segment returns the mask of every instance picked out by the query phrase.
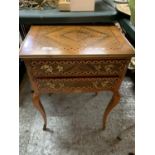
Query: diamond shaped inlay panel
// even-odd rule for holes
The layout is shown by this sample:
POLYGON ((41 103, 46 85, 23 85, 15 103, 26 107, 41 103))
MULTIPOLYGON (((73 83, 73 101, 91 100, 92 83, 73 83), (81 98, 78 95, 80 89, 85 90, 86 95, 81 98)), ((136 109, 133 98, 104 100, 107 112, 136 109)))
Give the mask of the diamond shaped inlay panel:
POLYGON ((102 39, 108 36, 107 34, 96 31, 93 31, 92 29, 85 27, 81 27, 83 28, 79 27, 81 28, 75 30, 64 33, 62 36, 63 37, 67 38, 73 41, 80 42, 81 42, 89 38, 93 39, 94 37, 95 41, 97 39, 101 39, 102 37, 102 39))
POLYGON ((86 26, 82 26, 80 27, 78 26, 73 28, 71 27, 67 27, 64 29, 60 29, 47 33, 46 36, 47 37, 51 39, 52 39, 53 42, 62 46, 62 48, 66 48, 70 47, 70 50, 75 50, 80 48, 84 48, 90 46, 94 46, 104 40, 106 44, 106 39, 108 39, 110 35, 107 33, 101 32, 94 29, 92 29, 86 26))

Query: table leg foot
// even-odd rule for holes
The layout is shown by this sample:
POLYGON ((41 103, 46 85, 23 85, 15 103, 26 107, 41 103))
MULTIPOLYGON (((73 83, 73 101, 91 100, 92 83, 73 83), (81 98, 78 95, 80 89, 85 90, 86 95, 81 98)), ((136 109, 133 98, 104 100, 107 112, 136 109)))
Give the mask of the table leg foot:
POLYGON ((98 92, 94 92, 96 93, 93 93, 93 97, 96 97, 98 94, 98 92))
POLYGON ((105 130, 105 124, 103 124, 102 129, 103 130, 105 130))
POLYGON ((45 132, 47 129, 46 124, 44 124, 43 129, 45 132))
POLYGON ((45 111, 43 105, 41 104, 40 97, 37 93, 34 92, 33 95, 33 104, 40 113, 42 115, 44 122, 43 130, 46 130, 47 124, 47 120, 45 111))
POLYGON ((103 116, 103 124, 102 129, 104 130, 106 126, 106 121, 109 114, 115 106, 119 103, 120 98, 120 94, 117 90, 116 92, 114 92, 113 96, 110 102, 106 108, 106 109, 103 116))
POLYGON ((95 96, 99 95, 98 94, 98 92, 95 92, 95 96))

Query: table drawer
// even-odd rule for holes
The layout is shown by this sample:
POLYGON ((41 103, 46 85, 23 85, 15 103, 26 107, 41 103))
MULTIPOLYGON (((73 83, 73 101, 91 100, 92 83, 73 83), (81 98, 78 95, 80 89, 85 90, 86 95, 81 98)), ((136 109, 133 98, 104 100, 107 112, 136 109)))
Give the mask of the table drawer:
POLYGON ((109 76, 117 76, 122 74, 120 73, 123 73, 129 61, 127 60, 115 60, 111 59, 95 60, 61 60, 57 61, 53 60, 42 60, 38 59, 40 60, 34 60, 26 61, 26 63, 29 68, 30 74, 36 77, 66 77, 93 76, 104 76, 108 75, 109 76))
POLYGON ((72 78, 54 79, 50 78, 42 79, 35 79, 35 83, 37 87, 37 89, 41 92, 76 92, 89 92, 103 90, 109 90, 113 89, 116 83, 117 81, 118 83, 118 79, 117 77, 115 78, 72 78))

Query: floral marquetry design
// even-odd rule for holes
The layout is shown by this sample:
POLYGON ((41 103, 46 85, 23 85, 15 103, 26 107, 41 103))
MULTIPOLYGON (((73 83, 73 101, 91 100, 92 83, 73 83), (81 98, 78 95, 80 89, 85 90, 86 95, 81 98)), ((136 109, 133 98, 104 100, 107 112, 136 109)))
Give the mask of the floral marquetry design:
POLYGON ((45 83, 42 83, 43 88, 45 86, 46 86, 52 89, 56 89, 59 88, 61 88, 59 89, 64 88, 64 83, 55 84, 55 83, 49 81, 50 82, 45 83))
POLYGON ((110 82, 112 81, 104 81, 106 82, 101 82, 101 86, 102 88, 106 88, 110 87, 112 83, 110 82))
POLYGON ((39 68, 42 70, 43 70, 48 73, 49 71, 49 73, 53 73, 53 67, 48 65, 44 65, 39 68))
POLYGON ((55 66, 55 68, 49 65, 45 64, 46 65, 42 65, 40 68, 41 70, 47 73, 54 73, 53 70, 55 70, 55 72, 62 72, 63 70, 63 66, 58 65, 56 68, 55 66))
POLYGON ((36 79, 36 83, 39 90, 44 92, 45 91, 51 92, 52 91, 72 91, 76 90, 87 91, 102 90, 109 89, 107 90, 113 89, 113 87, 115 83, 119 79, 115 78, 77 78, 79 79, 75 78, 71 79, 65 78, 67 79, 36 79))
POLYGON ((55 86, 55 84, 47 82, 46 85, 51 88, 53 89, 57 88, 55 86))
POLYGON ((113 81, 109 80, 107 80, 103 82, 97 81, 93 82, 93 86, 96 88, 105 88, 103 89, 108 88, 113 88, 111 87, 113 83, 113 81))
POLYGON ((105 72, 111 72, 115 69, 115 65, 113 64, 108 64, 108 65, 103 68, 107 71, 105 72))
POLYGON ((112 60, 106 59, 95 61, 97 60, 84 60, 84 59, 79 61, 77 60, 58 60, 60 61, 45 59, 47 60, 33 60, 29 62, 28 63, 28 64, 30 68, 31 74, 37 77, 38 76, 46 77, 63 76, 71 76, 69 77, 76 76, 100 76, 109 75, 116 76, 120 75, 120 73, 124 71, 127 64, 128 64, 128 60, 112 60))
POLYGON ((95 65, 96 72, 97 71, 101 71, 101 67, 102 69, 101 65, 95 65))
POLYGON ((57 68, 59 72, 62 72, 63 70, 63 66, 58 65, 57 68))

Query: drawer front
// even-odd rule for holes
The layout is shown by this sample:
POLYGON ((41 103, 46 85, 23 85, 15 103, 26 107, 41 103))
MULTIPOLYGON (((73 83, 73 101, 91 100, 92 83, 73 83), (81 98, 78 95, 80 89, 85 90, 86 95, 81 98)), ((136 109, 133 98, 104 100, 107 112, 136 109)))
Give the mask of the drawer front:
POLYGON ((87 92, 103 90, 109 90, 113 89, 115 85, 118 80, 118 78, 70 78, 56 79, 48 78, 46 79, 35 79, 35 83, 37 87, 37 89, 41 92, 87 92))
POLYGON ((53 60, 31 60, 26 62, 27 65, 31 74, 32 75, 36 77, 61 77, 88 76, 107 76, 105 75, 112 76, 117 76, 124 72, 125 69, 127 64, 128 64, 128 60, 114 60, 108 59, 104 59, 102 60, 61 60, 57 61, 53 60))

